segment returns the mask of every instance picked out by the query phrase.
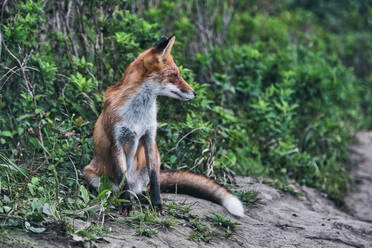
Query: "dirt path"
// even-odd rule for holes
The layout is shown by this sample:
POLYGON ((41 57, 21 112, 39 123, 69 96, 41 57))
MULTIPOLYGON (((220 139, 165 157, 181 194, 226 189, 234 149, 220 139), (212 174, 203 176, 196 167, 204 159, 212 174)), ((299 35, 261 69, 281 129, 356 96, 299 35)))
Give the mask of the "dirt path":
MULTIPOLYGON (((233 235, 227 238, 221 237, 214 241, 206 243, 202 241, 196 242, 189 239, 192 229, 191 227, 178 225, 170 230, 159 230, 157 235, 150 238, 136 235, 135 230, 127 225, 111 221, 106 222, 111 231, 103 237, 104 242, 98 242, 89 245, 100 247, 173 247, 177 248, 190 247, 304 247, 332 247, 336 248, 349 247, 372 247, 372 133, 360 132, 357 136, 359 142, 351 148, 359 161, 358 166, 352 174, 360 182, 346 200, 353 213, 348 214, 337 209, 332 202, 327 199, 317 190, 301 186, 293 186, 296 191, 303 193, 304 197, 298 197, 280 191, 247 177, 236 177, 237 185, 236 190, 254 190, 258 192, 262 203, 246 209, 246 217, 238 219, 231 216, 221 207, 210 202, 183 195, 163 194, 163 199, 177 202, 179 204, 192 203, 191 213, 199 215, 202 223, 207 223, 204 217, 214 211, 232 220, 240 223, 233 235)), ((34 236, 33 241, 37 243, 37 247, 65 247, 64 242, 38 239, 34 236)), ((74 224, 77 229, 86 223, 77 221, 74 224)), ((214 227, 209 221, 209 226, 214 227)))
POLYGON ((372 223, 372 132, 359 132, 356 136, 359 143, 351 147, 354 157, 359 160, 357 169, 353 170, 352 176, 356 181, 356 185, 352 191, 347 199, 348 206, 350 207, 354 216, 358 218, 367 222, 372 223))

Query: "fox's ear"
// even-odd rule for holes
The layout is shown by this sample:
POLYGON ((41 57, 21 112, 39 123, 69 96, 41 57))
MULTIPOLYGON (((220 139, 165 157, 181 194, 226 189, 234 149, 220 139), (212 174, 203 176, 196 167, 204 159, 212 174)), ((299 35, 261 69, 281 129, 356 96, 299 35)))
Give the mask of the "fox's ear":
POLYGON ((173 45, 175 41, 175 37, 173 34, 170 38, 163 37, 158 41, 155 43, 153 47, 155 47, 157 52, 161 53, 162 56, 169 55, 173 46, 173 45))

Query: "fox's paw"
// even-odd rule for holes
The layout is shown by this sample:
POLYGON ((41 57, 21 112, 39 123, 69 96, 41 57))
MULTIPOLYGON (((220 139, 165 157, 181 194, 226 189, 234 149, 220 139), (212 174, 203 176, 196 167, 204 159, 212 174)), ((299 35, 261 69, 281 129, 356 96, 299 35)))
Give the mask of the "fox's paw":
POLYGON ((128 217, 133 211, 132 205, 124 204, 126 205, 121 205, 119 208, 119 214, 125 217, 128 217))
POLYGON ((159 217, 163 215, 164 215, 163 209, 162 209, 160 205, 160 208, 156 208, 155 211, 156 211, 156 215, 159 217))
POLYGON ((156 212, 157 217, 158 216, 162 216, 163 215, 163 211, 161 203, 160 205, 154 205, 150 206, 152 205, 149 206, 149 210, 154 210, 152 211, 156 212))

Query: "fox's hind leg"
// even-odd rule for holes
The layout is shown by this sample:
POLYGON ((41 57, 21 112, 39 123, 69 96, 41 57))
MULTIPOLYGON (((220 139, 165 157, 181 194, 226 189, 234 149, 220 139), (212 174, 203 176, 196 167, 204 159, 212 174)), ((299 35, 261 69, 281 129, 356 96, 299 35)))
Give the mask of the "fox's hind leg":
POLYGON ((102 170, 101 170, 96 166, 94 158, 88 165, 84 167, 84 173, 85 177, 89 184, 89 185, 95 187, 93 188, 98 188, 99 184, 100 177, 102 174, 102 170))

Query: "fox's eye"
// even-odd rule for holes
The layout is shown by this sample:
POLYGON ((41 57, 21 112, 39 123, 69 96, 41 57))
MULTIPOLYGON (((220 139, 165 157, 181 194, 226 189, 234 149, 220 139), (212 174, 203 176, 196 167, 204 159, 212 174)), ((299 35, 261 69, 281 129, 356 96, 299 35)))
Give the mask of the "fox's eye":
POLYGON ((175 73, 171 75, 173 76, 171 77, 178 78, 178 74, 175 73))

